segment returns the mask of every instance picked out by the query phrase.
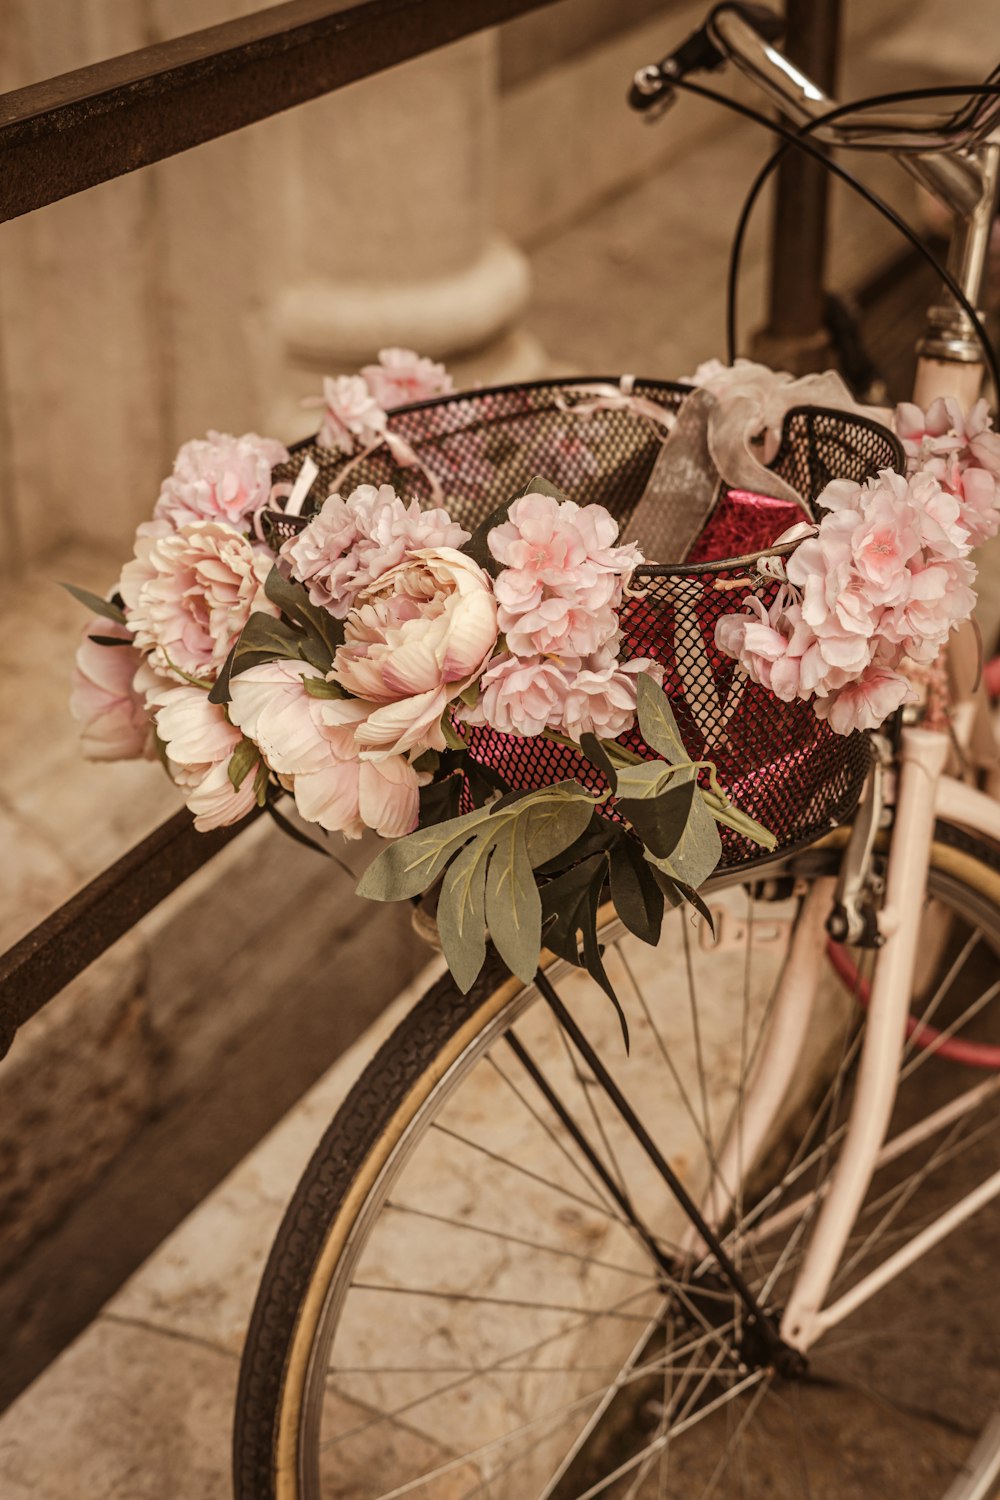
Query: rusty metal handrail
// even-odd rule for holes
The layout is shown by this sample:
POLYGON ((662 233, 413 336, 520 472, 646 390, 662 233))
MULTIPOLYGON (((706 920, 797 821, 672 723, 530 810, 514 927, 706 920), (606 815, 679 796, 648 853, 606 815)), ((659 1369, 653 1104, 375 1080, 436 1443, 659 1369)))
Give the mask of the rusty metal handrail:
POLYGON ((484 29, 552 4, 551 0, 321 0, 288 0, 250 15, 70 72, 0 96, 0 221, 6 221, 265 118, 484 29))
POLYGON ((0 1059, 7 1053, 18 1028, 168 895, 250 825, 246 822, 205 833, 195 832, 191 813, 181 810, 107 868, 0 957, 0 1059))
MULTIPOLYGON (((288 0, 248 16, 49 79, 0 97, 0 221, 8 220, 225 134, 484 29, 552 4, 549 0, 288 0)), ((0 1058, 8 1051, 17 1028, 248 825, 196 834, 190 813, 170 818, 0 956, 0 1058)))

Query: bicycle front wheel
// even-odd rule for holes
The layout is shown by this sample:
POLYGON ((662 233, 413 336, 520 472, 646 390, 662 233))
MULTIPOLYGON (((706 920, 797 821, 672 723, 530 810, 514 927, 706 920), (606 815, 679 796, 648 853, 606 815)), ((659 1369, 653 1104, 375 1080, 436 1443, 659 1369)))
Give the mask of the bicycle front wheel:
MULTIPOLYGON (((727 879, 711 887, 715 938, 685 911, 670 915, 656 951, 623 934, 610 910, 601 925, 607 965, 628 1013, 633 1047, 626 1059, 610 1004, 588 977, 554 962, 547 971, 562 1003, 613 1073, 631 1108, 625 1118, 538 992, 492 969, 466 998, 445 979, 427 994, 371 1063, 329 1128, 292 1201, 265 1273, 244 1355, 234 1443, 237 1500, 592 1500, 696 1500, 700 1496, 984 1500, 1000 1466, 1000 1299, 991 1265, 999 1220, 995 1199, 823 1336, 802 1371, 780 1373, 753 1340, 745 1305, 685 1217, 635 1130, 636 1120, 700 1203, 728 1165, 722 1247, 759 1304, 776 1316, 796 1271, 843 1138, 866 1009, 830 967, 822 976, 818 1025, 763 1147, 748 1160, 733 1152, 796 920, 810 891, 836 868, 836 851, 817 849, 767 869, 767 880, 727 879)), ((939 825, 929 884, 924 971, 917 986, 890 1140, 831 1289, 839 1297, 999 1168, 1000 1073, 970 1071, 943 1042, 966 1040, 978 1057, 1000 1038, 1000 870, 995 849, 939 825)), ((870 979, 870 955, 852 954, 855 992, 870 979)))

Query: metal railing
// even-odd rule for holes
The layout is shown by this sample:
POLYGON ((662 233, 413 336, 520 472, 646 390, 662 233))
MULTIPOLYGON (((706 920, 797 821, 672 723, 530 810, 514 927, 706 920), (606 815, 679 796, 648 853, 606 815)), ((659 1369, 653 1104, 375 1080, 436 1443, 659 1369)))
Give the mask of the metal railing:
MULTIPOLYGON (((40 82, 0 97, 0 221, 9 220, 263 119, 482 30, 550 5, 550 0, 289 0, 254 14, 40 82)), ((145 915, 248 825, 196 834, 190 813, 181 812, 163 824, 0 956, 0 1058, 7 1052, 19 1027, 145 915)))

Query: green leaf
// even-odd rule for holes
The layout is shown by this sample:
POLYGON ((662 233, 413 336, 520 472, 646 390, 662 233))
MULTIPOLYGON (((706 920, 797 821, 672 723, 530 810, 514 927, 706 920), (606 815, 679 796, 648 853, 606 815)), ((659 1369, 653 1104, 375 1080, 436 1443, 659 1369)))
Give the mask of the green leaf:
POLYGON ((664 897, 651 867, 645 859, 642 847, 634 839, 624 838, 612 848, 610 858, 610 890, 615 909, 627 928, 643 941, 654 947, 659 942, 664 908, 664 897))
POLYGON ((561 855, 572 846, 588 826, 594 814, 593 800, 576 782, 559 783, 548 791, 558 794, 523 811, 526 842, 526 851, 531 867, 535 869, 561 855), (575 787, 581 795, 559 794, 560 788, 575 787))
POLYGON ((516 498, 520 498, 529 494, 541 494, 562 502, 568 498, 566 494, 540 475, 535 475, 525 485, 516 498))
POLYGON ((679 907, 685 899, 683 890, 680 885, 653 861, 647 853, 645 857, 651 872, 659 888, 665 899, 666 904, 673 908, 679 907))
POLYGON ((442 758, 441 753, 436 750, 427 749, 418 757, 412 761, 413 768, 418 772, 425 772, 433 775, 438 772, 442 758))
POLYGON ((89 591, 63 581, 61 586, 69 592, 73 598, 97 615, 107 618, 121 624, 126 624, 125 611, 119 606, 89 591))
POLYGON ((751 816, 731 804, 724 802, 712 792, 702 793, 709 810, 716 821, 726 826, 768 850, 773 850, 776 846, 776 838, 769 830, 751 816))
POLYGON ((695 803, 701 800, 697 795, 697 785, 692 773, 682 777, 674 777, 661 794, 641 799, 619 799, 618 805, 652 855, 661 859, 672 854, 680 843, 692 814, 695 803))
POLYGON ((613 793, 617 791, 617 773, 616 768, 600 739, 592 733, 584 732, 580 737, 581 748, 586 758, 602 772, 606 778, 613 793))
POLYGON ((357 893, 367 898, 382 901, 402 900, 421 894, 435 880, 449 860, 472 835, 478 825, 488 819, 489 813, 484 809, 477 810, 428 828, 420 829, 388 845, 365 871, 357 887, 357 893))
POLYGON ((611 822, 594 810, 583 832, 575 842, 543 865, 536 865, 536 872, 548 877, 561 874, 572 865, 597 853, 610 849, 618 842, 629 837, 622 825, 611 822))
POLYGON ((506 521, 510 507, 516 497, 512 498, 494 510, 475 530, 460 550, 491 576, 495 576, 500 570, 500 566, 489 550, 488 541, 489 533, 497 526, 506 521))
POLYGON ((481 764, 470 757, 465 767, 465 774, 474 805, 478 807, 485 807, 490 799, 499 794, 503 795, 510 790, 508 786, 491 767, 481 764))
POLYGON ((617 793, 619 800, 645 800, 657 797, 669 788, 671 776, 670 769, 662 760, 657 759, 640 764, 622 767, 618 772, 618 784, 617 793))
POLYGON ((214 704, 224 706, 231 701, 230 681, 233 670, 239 643, 239 637, 230 650, 217 679, 209 692, 208 701, 214 704))
POLYGON ((678 765, 689 761, 689 757, 665 692, 648 673, 640 673, 636 679, 637 695, 637 713, 641 732, 645 742, 671 764, 678 765))
POLYGON ((262 807, 266 805, 269 783, 269 769, 265 761, 261 758, 254 780, 254 794, 258 806, 262 807))
POLYGON ((450 971, 462 993, 467 993, 481 970, 486 954, 485 892, 489 847, 478 840, 469 844, 448 866, 439 892, 436 919, 443 952, 450 971))
POLYGON ((599 852, 547 884, 541 891, 545 944, 558 956, 579 967, 585 967, 614 1004, 622 1029, 626 1052, 629 1048, 628 1028, 623 1009, 604 968, 601 950, 597 937, 597 918, 608 869, 607 855, 599 852), (581 958, 580 939, 584 948, 581 958))
MULTIPOLYGON (((679 884, 698 889, 715 869, 721 856, 721 842, 715 822, 700 794, 693 797, 684 827, 673 848, 663 855, 646 840, 649 859, 679 884)), ((645 807, 654 804, 633 804, 645 807)))
POLYGON ((263 611, 254 611, 250 615, 234 648, 234 657, 231 675, 238 675, 254 666, 278 659, 303 660, 300 649, 304 636, 286 622, 263 611))
POLYGON ((97 644, 106 647, 117 647, 130 646, 134 643, 130 638, 124 637, 114 637, 96 634, 89 634, 88 639, 97 644))
POLYGON ((690 886, 677 882, 676 887, 683 900, 692 905, 706 923, 714 936, 715 932, 714 919, 711 910, 705 902, 697 890, 690 886))
POLYGON ((253 741, 244 736, 230 758, 228 769, 229 779, 235 789, 239 789, 252 768, 260 761, 260 751, 253 741))
POLYGON ((318 699, 339 699, 347 696, 343 689, 335 681, 314 677, 303 677, 303 686, 308 694, 318 699))
POLYGON ((525 983, 530 983, 537 972, 541 946, 541 902, 528 851, 526 818, 511 817, 495 842, 486 879, 486 920, 492 941, 507 967, 525 983))
POLYGON ((579 934, 590 906, 596 912, 607 874, 608 863, 606 854, 599 851, 544 885, 541 891, 545 945, 558 955, 576 966, 582 966, 579 934), (597 896, 592 894, 596 884, 597 896))
POLYGON ((451 707, 445 709, 441 719, 441 727, 446 746, 450 749, 459 751, 468 749, 467 743, 454 727, 451 717, 451 707))
POLYGON ((344 623, 336 619, 324 608, 311 603, 307 588, 301 583, 285 578, 275 564, 265 582, 265 596, 278 606, 287 618, 301 626, 313 643, 321 648, 317 654, 322 658, 314 663, 328 669, 338 646, 344 642, 344 623))

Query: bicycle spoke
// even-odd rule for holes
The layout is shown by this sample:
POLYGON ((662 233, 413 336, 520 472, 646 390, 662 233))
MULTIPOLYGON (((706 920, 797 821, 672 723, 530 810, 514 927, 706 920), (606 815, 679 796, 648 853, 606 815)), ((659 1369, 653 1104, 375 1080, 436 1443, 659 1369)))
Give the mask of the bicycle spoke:
POLYGON ((571 1259, 581 1263, 609 1270, 638 1279, 649 1285, 657 1285, 657 1278, 644 1271, 602 1258, 555 1246, 469 1221, 450 1217, 390 1200, 386 1205, 386 1209, 408 1213, 419 1218, 459 1230, 489 1237, 539 1253, 571 1259))
POLYGON ((494 1151, 435 1120, 432 1128, 501 1165, 583 1206, 599 1213, 606 1218, 627 1227, 625 1220, 596 1200, 583 1197, 562 1185, 494 1151))
POLYGON ((913 1032, 907 1039, 904 1045, 903 1060, 905 1062, 918 1045, 915 1039, 930 1023, 940 1004, 946 995, 953 981, 961 971, 971 953, 980 940, 979 932, 974 930, 951 965, 943 980, 939 983, 926 1007, 916 1019, 916 1025, 913 1032))
MULTIPOLYGON (((611 1203, 605 1196, 605 1189, 599 1180, 588 1174, 582 1163, 559 1138, 554 1129, 533 1106, 521 1090, 501 1067, 491 1053, 486 1060, 512 1091, 526 1110, 573 1168, 585 1185, 595 1192, 605 1206, 610 1209, 611 1203)), ((512 1046, 512 1034, 507 1043, 512 1046)), ((618 1216, 611 1210, 613 1218, 618 1216)))
MULTIPOLYGON (((432 1392, 427 1392, 387 1412, 376 1414, 373 1418, 323 1442, 320 1449, 325 1449, 342 1443, 383 1421, 392 1421, 411 1412, 431 1400, 465 1387, 473 1380, 492 1374, 495 1368, 505 1366, 509 1360, 525 1357, 574 1333, 590 1328, 608 1309, 602 1309, 584 1316, 530 1343, 516 1348, 490 1364, 475 1368, 467 1375, 432 1392)), ((618 1311, 629 1307, 647 1293, 634 1292, 613 1305, 612 1311, 618 1311)))

